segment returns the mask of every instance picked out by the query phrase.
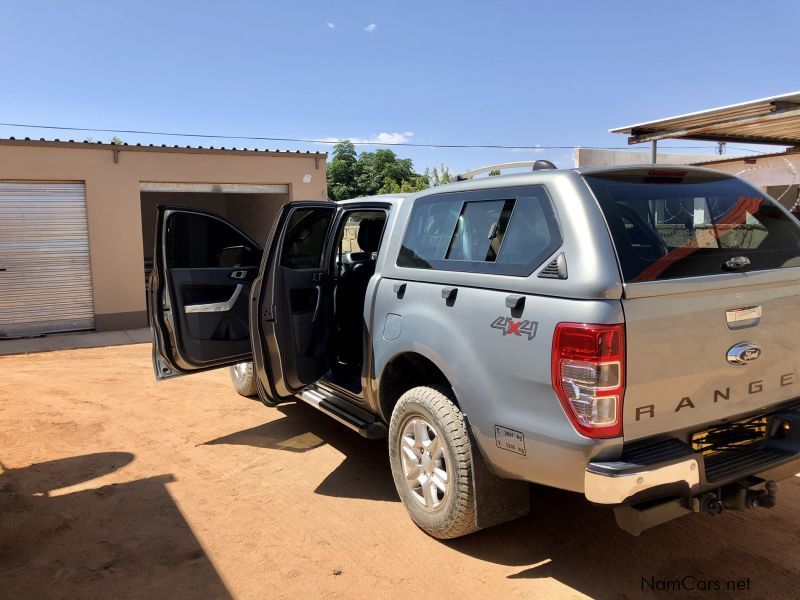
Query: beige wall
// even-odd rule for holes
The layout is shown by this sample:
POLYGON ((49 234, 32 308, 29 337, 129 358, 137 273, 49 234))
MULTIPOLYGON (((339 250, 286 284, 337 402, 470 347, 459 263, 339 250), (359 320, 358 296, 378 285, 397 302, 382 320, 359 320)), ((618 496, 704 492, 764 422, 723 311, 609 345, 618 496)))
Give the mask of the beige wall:
POLYGON ((781 154, 761 157, 757 156, 750 156, 746 158, 702 165, 713 169, 727 172, 744 179, 753 185, 763 190, 796 214, 800 214, 800 190, 798 186, 800 182, 800 152, 788 152, 781 154))
POLYGON ((145 325, 145 298, 142 292, 143 264, 143 247, 139 182, 281 184, 289 184, 289 199, 321 200, 326 198, 325 155, 285 153, 228 153, 125 150, 122 146, 115 163, 113 148, 87 145, 38 145, 4 141, 0 145, 0 180, 83 181, 86 186, 87 205, 96 325, 98 331, 145 325), (310 176, 310 183, 302 182, 305 176, 310 176))
MULTIPOLYGON (((651 154, 649 150, 608 150, 585 148, 577 148, 574 153, 575 167, 581 167, 585 168, 594 167, 619 166, 641 164, 649 164, 651 160, 651 154)), ((676 153, 657 152, 657 163, 665 165, 687 165, 702 161, 708 161, 713 160, 714 156, 676 153)))
POLYGON ((800 153, 787 153, 762 157, 755 155, 744 158, 711 163, 696 163, 713 169, 727 172, 743 178, 754 185, 765 189, 770 186, 800 184, 800 153))

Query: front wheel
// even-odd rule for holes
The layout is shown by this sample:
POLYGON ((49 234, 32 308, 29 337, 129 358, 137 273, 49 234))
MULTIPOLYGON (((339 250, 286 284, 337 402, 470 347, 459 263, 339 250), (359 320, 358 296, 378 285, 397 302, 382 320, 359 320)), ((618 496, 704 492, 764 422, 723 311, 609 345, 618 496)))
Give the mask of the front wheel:
POLYGON ((257 391, 253 366, 253 362, 243 362, 229 367, 232 382, 237 392, 242 396, 251 397, 257 395, 257 391))
POLYGON ((439 539, 451 539, 471 533, 479 529, 475 517, 475 490, 472 475, 472 455, 469 435, 462 413, 450 398, 450 390, 421 386, 407 391, 399 400, 393 411, 389 428, 389 451, 392 474, 398 493, 413 521, 428 534, 439 539))

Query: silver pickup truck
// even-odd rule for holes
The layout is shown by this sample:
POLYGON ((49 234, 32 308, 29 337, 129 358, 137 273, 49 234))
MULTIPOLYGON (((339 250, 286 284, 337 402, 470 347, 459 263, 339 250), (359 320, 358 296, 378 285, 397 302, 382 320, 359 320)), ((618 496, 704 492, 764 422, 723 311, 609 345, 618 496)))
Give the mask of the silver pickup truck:
POLYGON ((396 490, 415 523, 436 538, 452 538, 523 515, 529 510, 530 482, 582 493, 591 502, 613 508, 619 525, 633 534, 681 515, 774 506, 778 480, 800 473, 800 223, 783 207, 742 180, 706 169, 649 165, 595 170, 541 168, 525 174, 475 179, 407 195, 378 196, 343 202, 291 202, 282 208, 264 249, 220 216, 192 209, 159 206, 150 302, 155 374, 160 379, 233 365, 234 382, 243 394, 257 394, 266 405, 302 400, 367 438, 386 438, 396 490))

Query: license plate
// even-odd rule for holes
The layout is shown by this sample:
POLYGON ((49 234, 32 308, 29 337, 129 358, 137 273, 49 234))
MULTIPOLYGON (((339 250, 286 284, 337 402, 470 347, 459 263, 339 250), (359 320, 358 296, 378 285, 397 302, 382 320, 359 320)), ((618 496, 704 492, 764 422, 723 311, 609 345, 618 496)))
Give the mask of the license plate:
POLYGON ((744 446, 750 446, 761 442, 766 439, 768 420, 766 416, 759 416, 717 426, 692 434, 691 441, 693 450, 704 455, 709 455, 728 450, 738 449, 744 446))

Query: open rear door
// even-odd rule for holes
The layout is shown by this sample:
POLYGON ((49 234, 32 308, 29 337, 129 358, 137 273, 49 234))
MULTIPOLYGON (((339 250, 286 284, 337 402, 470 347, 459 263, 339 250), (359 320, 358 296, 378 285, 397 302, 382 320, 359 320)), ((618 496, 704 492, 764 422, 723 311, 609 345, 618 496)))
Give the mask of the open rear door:
POLYGON ((255 282, 254 299, 251 309, 251 335, 255 341, 253 345, 253 360, 259 383, 260 391, 276 401, 289 397, 321 378, 329 370, 330 354, 330 343, 333 325, 333 284, 328 257, 333 243, 332 227, 338 207, 330 202, 290 202, 282 208, 268 244, 268 256, 264 262, 261 277, 255 282))
POLYGON ((157 380, 225 366, 251 360, 249 313, 251 286, 258 273, 263 251, 258 244, 223 218, 210 212, 183 208, 159 206, 157 216, 154 267, 149 286, 149 310, 153 341, 153 361, 157 380))

